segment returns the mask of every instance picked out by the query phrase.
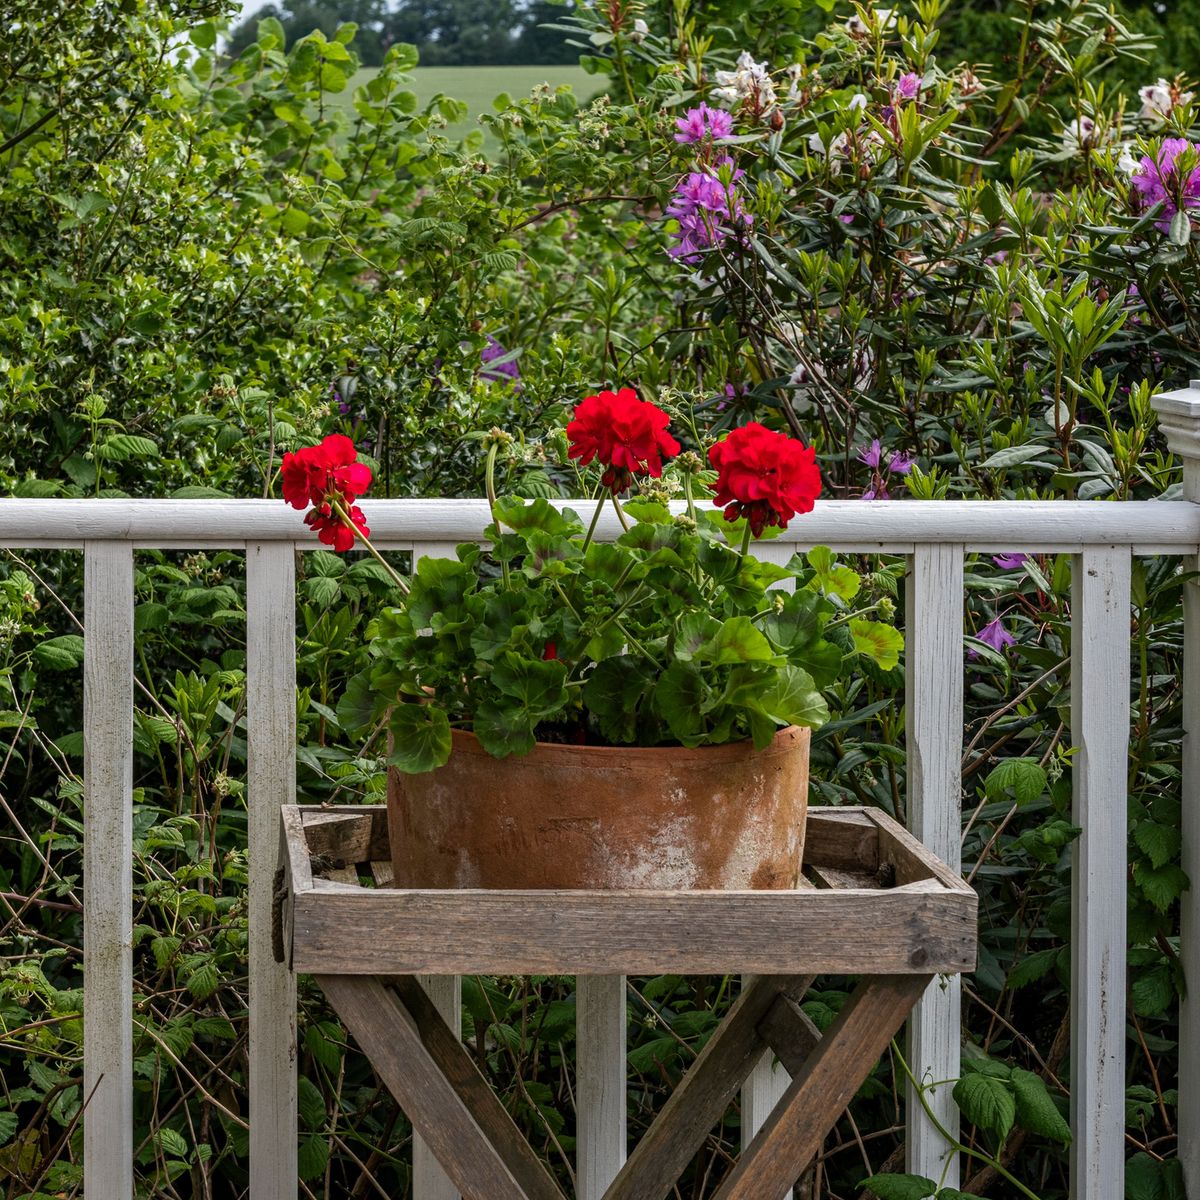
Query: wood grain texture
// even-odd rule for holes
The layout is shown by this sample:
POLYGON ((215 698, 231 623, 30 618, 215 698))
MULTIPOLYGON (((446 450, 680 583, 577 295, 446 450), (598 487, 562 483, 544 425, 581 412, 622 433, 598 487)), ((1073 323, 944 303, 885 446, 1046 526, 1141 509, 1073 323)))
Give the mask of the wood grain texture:
POLYGON ((392 978, 388 983, 413 1019, 425 1050, 453 1088, 483 1134, 491 1143, 515 1179, 519 1181, 529 1200, 563 1200, 561 1191, 508 1113, 459 1040, 458 1026, 449 1026, 429 993, 428 986, 413 976, 392 978))
POLYGON ((1126 955, 1127 789, 1129 728, 1131 559, 1126 547, 1092 548, 1074 559, 1072 577, 1071 737, 1076 753, 1072 763, 1074 821, 1083 831, 1073 847, 1072 892, 1071 1043, 1071 1194, 1078 1200, 1101 1200, 1120 1195, 1124 1168, 1124 1134, 1126 955))
POLYGON ((539 973, 610 974, 625 968, 629 974, 769 973, 784 968, 800 972, 861 973, 949 972, 972 968, 975 954, 975 897, 959 893, 862 890, 763 892, 416 891, 362 889, 324 881, 322 889, 294 897, 294 966, 300 972, 364 974, 539 973))
POLYGON ((272 884, 280 837, 281 806, 294 801, 296 730, 294 551, 288 542, 254 544, 247 548, 247 808, 249 875, 249 1038, 250 1200, 296 1200, 297 1186, 296 980, 285 964, 275 963, 272 942, 272 884))
POLYGON ((781 990, 799 999, 812 980, 808 978, 765 976, 751 981, 680 1081, 657 1117, 632 1152, 608 1192, 604 1200, 662 1200, 717 1121, 721 1118, 766 1047, 756 1029, 781 990))
POLYGON ((621 974, 578 976, 576 988, 577 1056, 577 1142, 576 1187, 578 1200, 600 1200, 625 1162, 627 1153, 626 978, 621 974))
MULTIPOLYGON (((1200 881, 1200 584, 1195 576, 1200 569, 1200 558, 1188 554, 1180 565, 1186 579, 1183 585, 1184 651, 1182 690, 1183 711, 1181 865, 1193 884, 1180 900, 1180 955, 1188 990, 1179 1002, 1178 1151, 1183 1168, 1187 1194, 1200 1197, 1200 985, 1200 888, 1195 881, 1200 881)), ((1183 460, 1183 498, 1195 510, 1200 512, 1200 380, 1193 380, 1190 387, 1154 397, 1152 403, 1171 451, 1183 460)))
MULTIPOLYGON (((910 553, 920 544, 954 543, 974 552, 1001 553, 1016 546, 1038 552, 1077 552, 1089 544, 1132 544, 1139 553, 1196 553, 1200 546, 1200 514, 1192 505, 1129 501, 934 501, 874 502, 825 500, 776 543, 775 553, 821 545, 845 551, 910 553)), ((0 547, 51 546, 81 548, 85 539, 131 541, 136 547, 237 548, 267 541, 289 541, 304 549, 319 549, 317 537, 303 525, 303 514, 273 500, 0 499, 0 547)), ((485 499, 382 500, 366 498, 361 503, 377 547, 407 549, 419 544, 478 541, 490 519, 485 499)), ((603 513, 597 536, 611 539, 619 530, 613 513, 603 513)), ((574 500, 576 511, 588 506, 574 500)))
MULTIPOLYGON (((899 884, 922 877, 920 845, 945 862, 952 883, 961 870, 961 770, 963 707, 963 543, 945 540, 942 544, 917 546, 906 579, 905 691, 908 825, 916 841, 891 838, 890 846, 899 884)), ((951 1094, 953 1081, 960 1075, 961 1033, 961 983, 955 975, 944 986, 931 985, 914 1012, 908 1027, 908 1058, 919 1081, 942 1084, 926 1091, 925 1098, 942 1126, 956 1135, 960 1119, 951 1094)), ((951 1149, 921 1106, 915 1087, 908 1085, 906 1170, 941 1181, 944 1187, 958 1188, 960 1172, 957 1159, 950 1161, 951 1149)))
POLYGON ((83 1117, 85 1200, 130 1200, 133 1194, 132 1097, 132 845, 133 623, 134 601, 133 555, 129 544, 88 542, 84 556, 84 793, 83 832, 84 977, 85 981, 83 1094, 88 1103, 83 1117))
POLYGON ((467 1200, 532 1200, 510 1166, 485 1133, 469 1103, 444 1074, 445 1061, 437 1059, 423 1043, 415 1021, 377 977, 316 976, 316 980, 386 1086, 467 1200))
POLYGON ((781 992, 764 1015, 758 1026, 758 1034, 779 1060, 778 1066, 791 1078, 801 1073, 807 1060, 821 1039, 821 1034, 813 1022, 803 1011, 798 1001, 790 995, 781 992))
POLYGON ((818 1151, 827 1132, 851 1099, 900 1026, 927 982, 914 976, 881 977, 863 979, 806 1061, 761 1130, 718 1189, 714 1200, 759 1200, 780 1194, 798 1177, 818 1151))

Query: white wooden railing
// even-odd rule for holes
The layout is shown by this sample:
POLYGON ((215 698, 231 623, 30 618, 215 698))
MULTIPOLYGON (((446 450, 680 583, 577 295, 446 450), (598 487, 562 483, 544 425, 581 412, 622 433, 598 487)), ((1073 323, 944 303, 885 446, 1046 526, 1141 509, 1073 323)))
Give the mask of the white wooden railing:
MULTIPOLYGON (((1075 822, 1084 830, 1074 850, 1071 1020, 1072 1194, 1077 1200, 1118 1200, 1123 1195, 1124 1111, 1126 838, 1131 556, 1180 554, 1193 572, 1200 554, 1200 386, 1155 399, 1171 448, 1186 464, 1183 502, 826 502, 761 551, 774 558, 816 545, 906 556, 908 818, 913 831, 944 860, 959 866, 963 689, 963 563, 965 554, 1023 551, 1072 554, 1071 728, 1075 822)), ((278 848, 278 810, 295 792, 295 551, 318 547, 296 512, 276 500, 0 500, 0 547, 82 549, 85 563, 84 1060, 84 1167, 86 1200, 132 1198, 132 990, 133 552, 138 549, 243 549, 247 557, 247 671, 250 972, 250 1200, 296 1200, 296 995, 290 974, 272 960, 270 887, 278 848)), ((578 980, 579 1200, 599 1200, 625 1157, 625 993, 623 976, 578 980)), ((489 518, 484 501, 367 501, 363 505, 377 546, 423 555, 452 554, 455 542, 478 539, 489 518)), ((1181 1013, 1179 1142, 1191 1193, 1200 1193, 1200 888, 1185 896, 1181 952, 1192 991, 1181 1013)), ((909 1025, 910 1061, 927 1081, 955 1080, 960 1070, 960 986, 932 984, 909 1025)), ((946 1143, 910 1097, 907 1168, 958 1187, 958 1164, 945 1164, 946 1143)), ((1183 866, 1192 879, 1200 878, 1200 738, 1188 736, 1184 748, 1183 866)), ((1186 584, 1185 730, 1200 723, 1200 592, 1186 584)), ((745 1092, 747 1133, 761 1122, 781 1083, 764 1061, 745 1092)), ((423 1147, 417 1146, 415 1200, 446 1200, 455 1193, 423 1147)), ((958 1120, 947 1083, 930 1094, 941 1124, 955 1130, 958 1120)), ((458 1012, 456 980, 428 981, 443 1012, 458 1012)))

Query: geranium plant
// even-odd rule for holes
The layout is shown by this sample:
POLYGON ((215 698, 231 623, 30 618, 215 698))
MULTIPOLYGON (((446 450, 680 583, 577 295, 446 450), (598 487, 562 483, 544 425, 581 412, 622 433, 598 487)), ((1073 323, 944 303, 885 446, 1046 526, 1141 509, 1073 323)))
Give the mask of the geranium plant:
MULTIPOLYGON (((764 748, 782 726, 818 726, 829 717, 823 693, 861 652, 894 667, 901 643, 887 603, 853 611, 860 578, 823 548, 780 566, 750 554, 753 539, 784 530, 795 515, 811 511, 822 486, 812 447, 755 423, 737 428, 708 450, 709 471, 699 453, 682 453, 665 411, 624 389, 586 397, 567 427, 570 459, 600 474, 598 495, 589 525, 570 508, 494 495, 494 466, 503 434, 489 436, 488 488, 493 520, 484 533, 490 545, 460 544, 455 559, 421 558, 410 581, 395 577, 406 594, 403 604, 383 610, 371 626, 373 664, 352 680, 338 710, 345 728, 363 728, 386 718, 392 739, 391 764, 410 774, 435 769, 450 757, 452 727, 470 729, 495 757, 527 754, 538 740, 617 745, 708 745, 748 739, 764 748), (675 513, 658 498, 619 498, 637 484, 661 477, 665 470, 679 475, 687 509, 675 513), (594 537, 600 513, 611 502, 624 528, 614 542, 594 537)), ((347 438, 334 437, 285 457, 282 468, 285 499, 309 511, 305 521, 338 551, 360 542, 377 556, 357 500, 370 480, 347 438)))

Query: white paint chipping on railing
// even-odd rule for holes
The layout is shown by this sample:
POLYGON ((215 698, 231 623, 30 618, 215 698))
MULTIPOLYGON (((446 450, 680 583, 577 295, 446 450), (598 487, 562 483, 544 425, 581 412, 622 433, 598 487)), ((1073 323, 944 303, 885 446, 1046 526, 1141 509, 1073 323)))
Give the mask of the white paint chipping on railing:
POLYGON ((249 1032, 250 1190, 253 1200, 297 1200, 297 1162, 296 986, 287 965, 275 963, 272 948, 272 895, 280 838, 280 805, 295 802, 296 764, 295 550, 289 542, 267 542, 247 545, 247 799, 249 879, 249 1032))
POLYGON ((1124 1194, 1124 1086, 1126 951, 1127 789, 1129 726, 1131 560, 1127 546, 1089 548, 1074 559, 1072 577, 1071 728, 1074 821, 1084 831, 1074 846, 1072 880, 1071 1097, 1073 1139, 1071 1150, 1071 1194, 1087 1200, 1116 1200, 1124 1194))
MULTIPOLYGON (((963 705, 963 545, 943 543, 918 547, 911 558, 906 579, 906 726, 908 826, 917 838, 957 871, 961 863, 961 768, 963 705)), ((908 1059, 916 1079, 931 1086, 923 1095, 938 1123, 954 1137, 960 1123, 951 1092, 960 1071, 961 1027, 961 981, 958 975, 932 981, 908 1022, 908 1059)), ((906 1170, 941 1182, 944 1187, 958 1188, 960 1169, 956 1155, 948 1162, 949 1146, 921 1105, 918 1090, 908 1085, 906 1170)))
POLYGON ((624 975, 577 976, 576 985, 577 1053, 576 1065, 577 1145, 576 1179, 578 1200, 600 1200, 625 1161, 627 1156, 626 979, 624 975))
MULTIPOLYGON (((1181 865, 1193 885, 1181 897, 1180 953, 1187 990, 1180 1002, 1177 1139, 1187 1195, 1200 1197, 1200 584, 1195 576, 1184 583, 1183 600, 1185 643, 1182 687, 1184 733, 1182 767, 1181 865)), ((1200 378, 1189 387, 1155 397, 1153 403, 1170 450, 1183 460, 1183 495, 1193 509, 1200 510, 1200 378)), ((1184 573, 1200 571, 1200 556, 1188 555, 1183 562, 1184 573)))
POLYGON ((85 546, 84 623, 84 846, 83 861, 84 951, 84 1184, 86 1200, 131 1200, 133 1194, 132 1101, 132 830, 133 710, 133 561, 129 543, 88 541, 85 546))

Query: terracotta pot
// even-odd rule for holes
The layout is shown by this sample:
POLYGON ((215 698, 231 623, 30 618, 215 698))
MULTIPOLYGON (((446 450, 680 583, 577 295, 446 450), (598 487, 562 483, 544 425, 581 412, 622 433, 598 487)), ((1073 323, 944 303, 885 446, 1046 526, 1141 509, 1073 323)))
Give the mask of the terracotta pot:
POLYGON ((809 730, 788 726, 760 753, 748 743, 694 749, 599 747, 538 743, 529 755, 498 760, 487 754, 473 734, 453 731, 453 753, 445 766, 424 775, 389 774, 388 819, 396 886, 438 888, 777 889, 795 887, 800 869, 807 807, 809 730))

